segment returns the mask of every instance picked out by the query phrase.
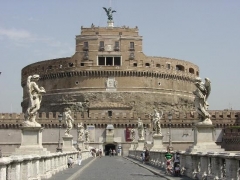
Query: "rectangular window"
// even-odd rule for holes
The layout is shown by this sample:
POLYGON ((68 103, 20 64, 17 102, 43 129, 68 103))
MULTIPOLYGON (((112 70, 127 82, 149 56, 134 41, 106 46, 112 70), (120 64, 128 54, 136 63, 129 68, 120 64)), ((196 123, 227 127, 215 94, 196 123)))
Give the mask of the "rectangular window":
POLYGON ((114 66, 121 66, 121 61, 120 57, 114 57, 114 66))
POLYGON ((88 47, 88 42, 84 42, 84 47, 88 47))
POLYGON ((134 50, 134 42, 130 42, 130 50, 134 50))
POLYGON ((105 66, 105 57, 98 57, 98 65, 101 66, 105 66))
POLYGON ((112 111, 108 111, 108 116, 111 117, 112 117, 112 111))
POLYGON ((104 48, 104 41, 100 41, 100 45, 99 43, 100 48, 104 48))
POLYGON ((119 41, 115 41, 115 48, 114 46, 116 52, 117 51, 119 50, 119 41))
POLYGON ((109 56, 111 57, 104 57, 100 56, 102 57, 98 57, 98 65, 101 66, 121 66, 121 57, 109 56))
POLYGON ((86 51, 88 51, 88 42, 84 42, 83 46, 83 50, 86 51))
POLYGON ((112 66, 113 64, 113 57, 106 57, 106 66, 112 66))
POLYGON ((167 64, 167 69, 170 69, 171 67, 171 65, 169 64, 167 64))

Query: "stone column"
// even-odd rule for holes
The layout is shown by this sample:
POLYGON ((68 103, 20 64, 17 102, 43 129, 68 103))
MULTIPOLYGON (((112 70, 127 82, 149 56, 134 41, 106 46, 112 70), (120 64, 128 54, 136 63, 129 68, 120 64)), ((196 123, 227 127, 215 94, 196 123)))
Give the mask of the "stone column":
POLYGON ((221 175, 221 160, 222 160, 219 156, 219 154, 215 153, 211 153, 213 154, 209 154, 209 155, 211 159, 211 174, 214 180, 215 179, 220 179, 221 175))
POLYGON ((41 157, 38 155, 33 155, 32 164, 32 177, 37 180, 40 179, 41 179, 40 175, 39 166, 40 168, 39 161, 41 157))

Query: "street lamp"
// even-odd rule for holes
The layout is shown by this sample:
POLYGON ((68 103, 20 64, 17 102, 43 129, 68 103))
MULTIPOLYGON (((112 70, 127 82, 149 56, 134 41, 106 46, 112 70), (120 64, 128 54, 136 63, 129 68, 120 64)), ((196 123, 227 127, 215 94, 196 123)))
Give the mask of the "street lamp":
POLYGON ((169 150, 172 150, 173 149, 172 145, 171 132, 172 116, 172 113, 170 112, 168 113, 169 125, 169 148, 168 146, 169 150))
POLYGON ((59 133, 58 146, 56 150, 58 152, 62 152, 61 144, 60 140, 60 136, 61 124, 63 116, 64 115, 60 114, 58 115, 59 125, 59 133))

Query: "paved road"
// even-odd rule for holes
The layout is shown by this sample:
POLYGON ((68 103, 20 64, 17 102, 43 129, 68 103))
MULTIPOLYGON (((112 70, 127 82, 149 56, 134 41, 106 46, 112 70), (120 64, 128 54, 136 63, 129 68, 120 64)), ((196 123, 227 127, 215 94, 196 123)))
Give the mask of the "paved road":
POLYGON ((82 162, 81 166, 76 165, 72 168, 67 169, 54 175, 50 180, 107 180, 162 180, 166 179, 173 180, 171 179, 182 180, 191 180, 186 177, 181 177, 165 176, 164 171, 153 167, 149 165, 143 164, 141 162, 125 157, 117 156, 113 157, 105 156, 101 158, 97 157, 98 158, 90 158, 82 162))

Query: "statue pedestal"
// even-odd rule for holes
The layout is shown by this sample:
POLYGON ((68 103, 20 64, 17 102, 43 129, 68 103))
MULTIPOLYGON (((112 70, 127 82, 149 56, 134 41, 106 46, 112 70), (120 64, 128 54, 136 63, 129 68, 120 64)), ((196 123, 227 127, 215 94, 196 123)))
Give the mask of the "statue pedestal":
POLYGON ((128 149, 131 150, 135 150, 137 145, 137 142, 136 141, 132 141, 131 144, 130 148, 128 149))
POLYGON ((14 155, 24 155, 28 154, 28 155, 32 154, 43 155, 51 154, 50 153, 46 148, 43 148, 42 143, 42 134, 43 128, 41 127, 22 127, 21 130, 21 144, 19 148, 17 148, 13 154, 14 155))
POLYGON ((63 143, 62 150, 63 152, 70 151, 76 151, 76 150, 73 145, 73 137, 71 136, 66 136, 62 137, 63 139, 63 143))
POLYGON ((85 148, 84 145, 84 141, 82 140, 80 141, 79 139, 77 142, 77 147, 81 149, 82 150, 86 149, 85 148))
POLYGON ((84 148, 85 150, 89 150, 89 142, 84 142, 84 148))
POLYGON ((108 23, 108 27, 114 27, 114 21, 110 20, 108 20, 107 23, 108 23))
POLYGON ((153 135, 153 147, 150 149, 154 151, 155 149, 155 151, 160 150, 166 150, 166 147, 163 146, 163 135, 161 134, 157 134, 153 135))
POLYGON ((145 141, 146 140, 138 140, 138 144, 136 150, 143 150, 145 147, 145 143, 144 145, 145 141))
POLYGON ((220 147, 221 146, 216 145, 214 135, 215 132, 214 127, 213 125, 199 125, 199 124, 194 127, 194 144, 191 146, 185 151, 190 152, 222 152, 225 150, 220 147))

